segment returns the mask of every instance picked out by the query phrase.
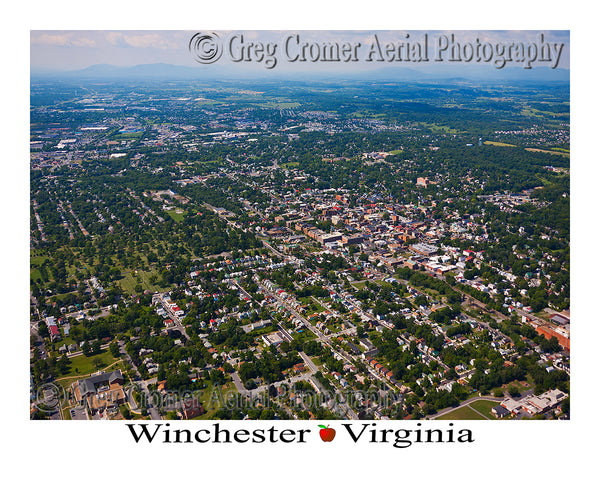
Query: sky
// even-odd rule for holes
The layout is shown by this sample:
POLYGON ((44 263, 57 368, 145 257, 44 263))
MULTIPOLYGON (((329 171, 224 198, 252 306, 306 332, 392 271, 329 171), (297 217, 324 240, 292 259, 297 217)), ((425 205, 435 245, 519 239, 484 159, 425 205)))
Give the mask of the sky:
MULTIPOLYGON (((534 68, 538 65, 551 66, 566 69, 570 68, 570 34, 568 30, 514 30, 510 31, 488 30, 476 31, 470 30, 281 30, 51 30, 31 30, 30 35, 30 66, 32 71, 48 69, 55 70, 76 70, 99 64, 126 66, 159 63, 187 66, 198 66, 189 48, 191 38, 196 34, 217 34, 220 40, 221 55, 214 65, 250 70, 329 71, 333 69, 368 70, 392 65, 420 69, 428 69, 451 66, 463 68, 477 66, 475 49, 477 40, 483 43, 488 42, 492 48, 522 43, 527 47, 532 44, 539 45, 541 32, 548 44, 564 44, 559 55, 556 51, 551 62, 531 64, 534 68), (419 43, 423 52, 426 35, 427 39, 428 62, 403 61, 399 62, 378 61, 378 50, 370 54, 371 61, 366 61, 377 36, 382 48, 388 44, 419 43), (361 44, 355 54, 356 61, 336 62, 311 61, 310 50, 304 49, 306 61, 302 61, 302 43, 322 45, 361 44), (451 35, 462 49, 462 62, 450 62, 451 35), (270 57, 276 60, 274 65, 267 63, 269 44, 275 49, 270 57), (299 35, 290 41, 287 53, 285 49, 286 40, 290 35, 299 35), (265 49, 263 54, 254 50, 258 43, 265 49), (473 57, 469 62, 463 55, 469 55, 473 47, 473 57), (442 50, 444 39, 448 40, 448 48, 442 50), (441 62, 434 62, 435 55, 441 58, 441 62), (241 58, 240 62, 232 61, 241 58)), ((481 51, 484 57, 488 51, 488 61, 479 63, 494 70, 494 62, 507 56, 489 50, 481 51)), ((505 65, 522 67, 523 63, 509 62, 505 65)))

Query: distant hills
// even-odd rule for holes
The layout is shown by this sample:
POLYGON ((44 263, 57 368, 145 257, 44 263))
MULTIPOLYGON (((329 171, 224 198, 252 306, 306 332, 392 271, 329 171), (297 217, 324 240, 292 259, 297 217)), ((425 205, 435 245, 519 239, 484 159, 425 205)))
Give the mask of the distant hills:
POLYGON ((191 78, 201 76, 207 72, 210 66, 186 66, 174 65, 163 63, 157 63, 153 64, 143 64, 131 66, 120 66, 108 64, 97 64, 78 70, 67 71, 61 70, 36 70, 32 69, 31 77, 55 77, 70 78, 93 79, 117 79, 130 78, 134 79, 143 78, 191 78))
POLYGON ((441 80, 466 81, 570 82, 570 70, 538 66, 528 70, 518 66, 509 66, 499 69, 490 64, 481 65, 467 64, 450 65, 444 64, 420 64, 416 67, 400 65, 388 65, 378 68, 360 70, 345 68, 344 63, 334 70, 320 71, 311 69, 309 64, 305 69, 288 70, 277 67, 271 70, 226 64, 184 66, 161 63, 120 66, 108 64, 97 64, 78 70, 66 71, 31 68, 31 79, 127 80, 137 80, 234 79, 267 79, 324 80, 329 79, 397 81, 437 81, 441 80))

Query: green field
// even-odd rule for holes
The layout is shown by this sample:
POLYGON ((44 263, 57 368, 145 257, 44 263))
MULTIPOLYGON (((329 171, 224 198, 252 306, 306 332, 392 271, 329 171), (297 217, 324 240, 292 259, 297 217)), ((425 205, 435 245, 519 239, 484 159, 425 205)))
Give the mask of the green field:
POLYGON ((439 420, 486 420, 486 418, 481 415, 467 406, 464 406, 459 408, 437 418, 439 420))
POLYGON ((286 163, 282 163, 278 165, 282 168, 295 168, 299 166, 299 162, 288 162, 286 163))
POLYGON ((550 154, 563 156, 569 158, 571 154, 565 151, 547 150, 546 150, 534 148, 525 148, 525 150, 532 152, 537 152, 548 153, 550 154))
POLYGON ((488 141, 484 141, 484 144, 487 145, 497 146, 508 147, 516 147, 516 145, 500 142, 488 141))
POLYGON ((449 127, 445 125, 430 124, 428 123, 420 122, 420 125, 427 128, 431 129, 434 132, 439 132, 452 134, 456 133, 460 133, 459 130, 449 127))
POLYGON ((531 116, 543 118, 546 117, 569 117, 571 112, 556 112, 540 110, 535 108, 529 107, 525 107, 527 108, 522 109, 521 113, 526 116, 531 116))
POLYGON ((501 402, 497 402, 486 400, 479 400, 468 405, 463 406, 449 412, 437 418, 440 420, 485 420, 494 419, 493 415, 490 412, 491 408, 501 402))
POLYGON ((177 210, 168 210, 167 213, 175 222, 180 223, 182 222, 185 217, 186 213, 185 211, 177 210), (181 213, 178 212, 183 212, 181 213))
POLYGON ((201 420, 210 419, 215 412, 226 405, 228 401, 231 402, 233 397, 237 392, 237 390, 233 382, 228 383, 220 387, 220 394, 219 391, 219 387, 215 388, 210 380, 205 380, 207 387, 200 391, 203 393, 198 397, 200 402, 206 411, 204 414, 193 419, 201 420), (225 402, 224 406, 221 402, 225 402))
POLYGON ((46 260, 50 261, 50 257, 48 255, 33 253, 30 256, 30 278, 36 282, 42 278, 39 268, 46 260))
POLYGON ((141 271, 143 270, 125 272, 122 279, 118 281, 122 289, 130 294, 135 293, 135 287, 139 282, 144 290, 157 291, 161 288, 156 284, 152 283, 151 278, 154 275, 160 278, 156 269, 151 269, 148 271, 141 271))
POLYGON ((48 255, 37 253, 32 252, 30 256, 30 263, 33 267, 33 265, 38 266, 42 264, 45 260, 50 260, 50 258, 48 255))
POLYGON ((71 358, 71 369, 69 375, 88 375, 112 364, 118 360, 107 350, 97 354, 99 355, 86 356, 82 354, 71 358))
POLYGON ((478 400, 480 401, 473 402, 470 406, 489 419, 496 419, 491 412, 492 408, 502 402, 497 402, 490 400, 478 400))

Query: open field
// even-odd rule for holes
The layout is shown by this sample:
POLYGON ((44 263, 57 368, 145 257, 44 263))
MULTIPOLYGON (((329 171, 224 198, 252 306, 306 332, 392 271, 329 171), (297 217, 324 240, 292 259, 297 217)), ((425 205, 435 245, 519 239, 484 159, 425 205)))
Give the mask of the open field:
POLYGON ((538 152, 547 153, 555 155, 560 155, 568 158, 570 157, 570 153, 562 151, 550 150, 546 150, 534 148, 525 148, 525 150, 532 152, 538 152))
POLYGON ((439 420, 487 420, 487 417, 486 417, 474 410, 468 406, 464 406, 459 408, 437 418, 439 420))
POLYGON ((218 410, 223 407, 223 403, 227 404, 237 392, 237 390, 233 382, 228 383, 222 386, 214 386, 210 380, 205 380, 204 382, 207 386, 201 391, 202 393, 199 397, 200 402, 206 411, 203 415, 195 418, 195 419, 202 420, 210 419, 213 414, 218 410))
POLYGON ((169 216, 176 222, 181 223, 185 217, 186 213, 185 211, 178 209, 174 209, 172 210, 168 210, 166 211, 169 216))
POLYGON ((494 406, 499 404, 501 402, 497 402, 489 400, 481 400, 471 403, 470 407, 476 410, 480 413, 486 417, 491 420, 496 418, 491 414, 491 410, 494 406))
POLYGON ((491 409, 496 405, 500 404, 500 401, 487 400, 481 399, 468 404, 447 413, 437 418, 440 420, 495 420, 495 418, 491 412, 491 409))
POLYGON ((516 145, 501 142, 489 141, 484 141, 483 143, 486 145, 498 146, 507 147, 516 147, 516 145))
POLYGON ((118 281, 123 290, 131 294, 135 293, 135 288, 138 283, 139 282, 144 290, 157 291, 161 288, 152 282, 152 276, 156 274, 158 278, 158 273, 155 269, 151 269, 148 271, 141 271, 143 270, 125 272, 123 278, 118 281))
POLYGON ((434 132, 438 132, 447 133, 451 134, 460 133, 460 131, 456 129, 449 127, 446 125, 442 125, 427 123, 420 123, 421 126, 431 129, 434 132))
POLYGON ((288 162, 286 163, 282 163, 278 165, 282 168, 295 168, 299 166, 299 162, 288 162))
POLYGON ((118 360, 111 354, 109 350, 106 350, 98 354, 90 356, 80 355, 70 358, 71 362, 71 369, 69 375, 88 375, 115 363, 118 360))
POLYGON ((38 253, 33 253, 33 250, 30 256, 30 278, 35 282, 42 279, 42 276, 39 268, 46 260, 50 261, 50 257, 44 254, 38 253))

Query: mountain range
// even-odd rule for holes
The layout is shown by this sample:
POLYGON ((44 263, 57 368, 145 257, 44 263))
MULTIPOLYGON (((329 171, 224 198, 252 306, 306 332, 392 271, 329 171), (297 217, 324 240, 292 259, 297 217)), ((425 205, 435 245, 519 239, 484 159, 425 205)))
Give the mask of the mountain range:
POLYGON ((247 78, 252 79, 300 79, 304 80, 317 79, 321 80, 330 79, 398 81, 474 80, 479 81, 549 81, 568 82, 570 78, 570 70, 566 69, 535 66, 529 70, 516 66, 509 66, 499 69, 489 64, 480 65, 466 64, 455 65, 421 64, 417 68, 393 65, 361 70, 347 68, 342 64, 337 69, 328 71, 308 69, 282 70, 275 68, 270 70, 227 64, 186 66, 161 63, 120 66, 108 64, 97 64, 81 69, 71 71, 32 68, 30 74, 32 79, 119 80, 123 79, 140 80, 233 79, 247 78))

